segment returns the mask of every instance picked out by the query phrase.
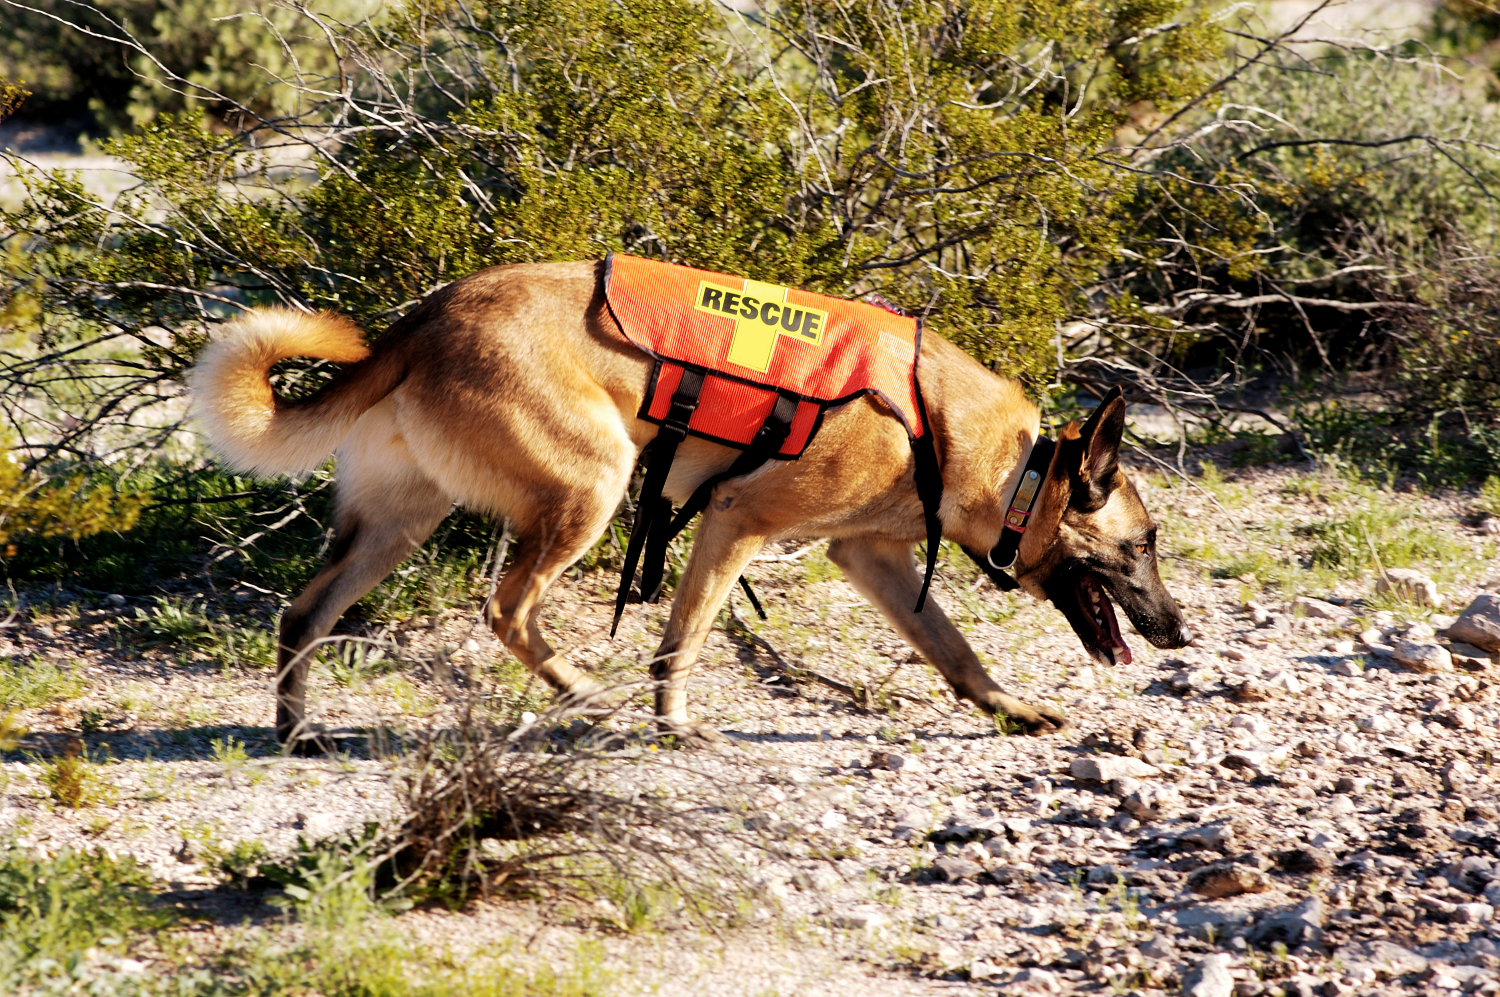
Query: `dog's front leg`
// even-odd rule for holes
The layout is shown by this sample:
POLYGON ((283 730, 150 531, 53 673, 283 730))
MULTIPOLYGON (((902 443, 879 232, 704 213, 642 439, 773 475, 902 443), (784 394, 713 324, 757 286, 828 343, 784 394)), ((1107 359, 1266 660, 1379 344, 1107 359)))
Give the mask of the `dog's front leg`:
POLYGON ((686 706, 686 681, 728 593, 752 558, 764 547, 765 536, 745 532, 736 521, 739 517, 711 506, 698 528, 692 550, 675 596, 669 621, 650 670, 656 683, 656 711, 663 731, 694 734, 708 740, 722 740, 717 731, 690 722, 686 706))
POLYGON ((971 701, 990 714, 1003 714, 1023 725, 1029 733, 1038 734, 1057 730, 1067 725, 1064 716, 1051 708, 1031 706, 1004 693, 984 668, 965 639, 930 595, 921 614, 913 611, 921 582, 909 543, 872 538, 846 538, 832 541, 827 556, 843 570, 857 590, 881 611, 907 642, 914 646, 947 680, 958 697, 971 701))

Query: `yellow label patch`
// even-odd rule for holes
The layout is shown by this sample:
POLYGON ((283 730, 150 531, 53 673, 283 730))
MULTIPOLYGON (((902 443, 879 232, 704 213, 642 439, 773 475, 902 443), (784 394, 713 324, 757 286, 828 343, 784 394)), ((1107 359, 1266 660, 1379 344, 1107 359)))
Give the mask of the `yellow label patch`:
POLYGON ((699 285, 694 310, 735 319, 735 327, 727 359, 732 363, 764 373, 768 371, 778 337, 789 336, 814 345, 820 345, 828 316, 825 311, 787 303, 788 287, 748 280, 739 289, 702 281, 699 285))

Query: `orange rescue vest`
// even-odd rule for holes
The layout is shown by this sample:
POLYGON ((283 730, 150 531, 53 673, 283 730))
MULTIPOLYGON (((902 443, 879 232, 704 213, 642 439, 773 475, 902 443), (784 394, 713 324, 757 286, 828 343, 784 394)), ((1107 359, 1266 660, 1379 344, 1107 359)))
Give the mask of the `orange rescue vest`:
MULTIPOLYGON (((667 543, 704 507, 718 482, 748 473, 769 459, 796 460, 816 435, 827 409, 870 393, 878 397, 907 430, 916 463, 916 479, 928 532, 928 571, 915 609, 922 610, 942 532, 937 514, 942 485, 916 372, 922 331, 918 320, 887 308, 620 254, 611 254, 604 263, 607 305, 627 339, 655 359, 638 417, 659 425, 625 561, 615 617, 617 625, 644 545, 641 591, 643 602, 659 598, 667 543), (745 450, 728 470, 703 482, 675 517, 661 490, 678 444, 689 434, 745 450)), ((741 582, 759 612, 760 606, 742 577, 741 582)))

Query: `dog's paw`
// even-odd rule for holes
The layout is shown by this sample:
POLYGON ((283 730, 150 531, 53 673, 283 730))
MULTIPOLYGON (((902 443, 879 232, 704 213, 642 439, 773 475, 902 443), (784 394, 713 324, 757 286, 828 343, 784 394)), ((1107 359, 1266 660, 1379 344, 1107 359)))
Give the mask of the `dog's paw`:
POLYGON ((1006 734, 1017 733, 1035 736, 1059 732, 1069 727, 1066 715, 1060 711, 1047 706, 1034 706, 1003 694, 994 693, 980 706, 996 718, 997 727, 1006 734))
POLYGON ((699 721, 672 721, 663 719, 658 722, 660 734, 664 740, 670 739, 678 747, 706 749, 723 752, 732 746, 731 740, 715 728, 699 721))

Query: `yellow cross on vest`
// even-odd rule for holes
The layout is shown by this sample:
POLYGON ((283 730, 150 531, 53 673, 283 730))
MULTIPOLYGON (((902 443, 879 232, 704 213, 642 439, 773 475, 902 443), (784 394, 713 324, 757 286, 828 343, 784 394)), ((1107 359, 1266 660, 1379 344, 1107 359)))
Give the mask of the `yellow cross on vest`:
POLYGON ((741 288, 732 288, 704 281, 700 283, 694 310, 735 319, 735 325, 727 359, 732 363, 764 373, 768 371, 778 336, 792 336, 814 345, 820 344, 828 313, 817 309, 787 303, 788 287, 746 279, 741 288))

